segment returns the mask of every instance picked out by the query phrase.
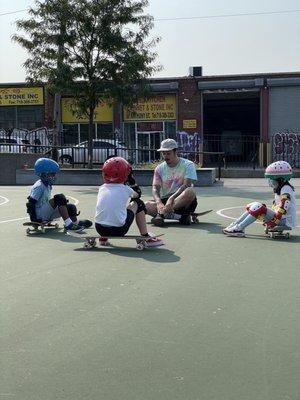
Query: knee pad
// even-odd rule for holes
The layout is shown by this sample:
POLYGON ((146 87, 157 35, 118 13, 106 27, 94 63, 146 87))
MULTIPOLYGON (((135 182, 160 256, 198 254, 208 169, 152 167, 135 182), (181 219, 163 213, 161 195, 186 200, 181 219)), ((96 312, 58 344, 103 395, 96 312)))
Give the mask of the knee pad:
POLYGON ((68 204, 66 205, 68 213, 70 218, 75 217, 77 217, 80 213, 81 212, 77 212, 77 207, 73 204, 68 204))
POLYGON ((56 194, 55 196, 54 194, 53 200, 54 198, 54 203, 55 207, 63 206, 67 206, 68 201, 64 195, 65 194, 56 194))
POLYGON ((145 204, 140 198, 134 198, 136 199, 132 199, 137 203, 137 213, 144 211, 145 213, 147 212, 145 204))
POLYGON ((28 199, 28 202, 26 204, 27 214, 28 212, 31 221, 35 221, 37 220, 36 213, 36 205, 37 201, 29 196, 27 199, 28 199))
POLYGON ((255 218, 260 220, 264 219, 265 216, 267 212, 267 208, 266 205, 259 202, 255 202, 248 204, 246 207, 247 212, 255 218))

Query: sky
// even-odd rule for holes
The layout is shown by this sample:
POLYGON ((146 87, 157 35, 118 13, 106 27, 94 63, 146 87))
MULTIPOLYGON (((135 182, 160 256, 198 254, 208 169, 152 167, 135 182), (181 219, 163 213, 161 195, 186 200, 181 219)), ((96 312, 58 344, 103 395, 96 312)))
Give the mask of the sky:
MULTIPOLYGON (((149 0, 149 5, 146 11, 154 17, 154 27, 151 34, 161 37, 161 42, 155 47, 158 54, 157 63, 162 66, 162 70, 156 73, 154 77, 177 77, 189 75, 189 66, 202 66, 204 76, 219 75, 229 75, 259 73, 292 72, 300 72, 300 0, 247 0, 149 0), (298 12, 288 12, 293 10, 298 10, 298 12)), ((15 20, 28 18, 27 9, 34 4, 34 0, 0 0, 0 48, 1 52, 0 73, 0 83, 24 82, 26 78, 26 71, 22 65, 28 56, 26 52, 18 44, 11 42, 11 37, 16 31, 15 20)))

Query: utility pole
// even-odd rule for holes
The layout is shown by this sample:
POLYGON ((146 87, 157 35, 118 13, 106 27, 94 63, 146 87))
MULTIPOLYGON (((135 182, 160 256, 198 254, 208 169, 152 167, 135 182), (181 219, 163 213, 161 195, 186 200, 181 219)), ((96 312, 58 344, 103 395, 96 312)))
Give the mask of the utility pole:
POLYGON ((54 117, 53 124, 54 124, 53 137, 53 145, 52 158, 57 162, 58 156, 57 148, 60 144, 61 122, 61 109, 60 105, 61 101, 61 93, 60 91, 55 93, 54 98, 54 114, 53 112, 54 117))
MULTIPOLYGON (((61 139, 60 135, 62 131, 61 126, 62 128, 61 119, 61 90, 56 89, 54 97, 54 108, 53 113, 54 117, 53 122, 54 127, 53 134, 53 145, 52 158, 56 161, 58 161, 58 154, 57 147, 61 145, 61 139)), ((66 26, 64 21, 61 21, 60 26, 60 33, 58 37, 58 56, 57 65, 58 79, 61 80, 61 68, 64 56, 64 36, 66 32, 66 26)))

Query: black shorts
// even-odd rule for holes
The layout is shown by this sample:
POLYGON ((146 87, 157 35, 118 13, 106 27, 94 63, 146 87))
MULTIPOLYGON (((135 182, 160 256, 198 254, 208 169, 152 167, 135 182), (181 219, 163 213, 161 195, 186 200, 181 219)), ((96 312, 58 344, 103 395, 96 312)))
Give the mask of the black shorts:
MULTIPOLYGON (((196 210, 197 206, 197 198, 195 197, 191 204, 187 207, 182 207, 174 210, 175 213, 180 215, 193 213, 196 210)), ((162 199, 161 200, 164 205, 165 205, 169 197, 167 197, 162 199)))
POLYGON ((105 236, 103 237, 109 236, 125 236, 129 229, 133 221, 135 216, 132 210, 127 210, 127 216, 124 225, 119 227, 111 226, 104 226, 100 224, 96 223, 95 227, 100 236, 105 236))

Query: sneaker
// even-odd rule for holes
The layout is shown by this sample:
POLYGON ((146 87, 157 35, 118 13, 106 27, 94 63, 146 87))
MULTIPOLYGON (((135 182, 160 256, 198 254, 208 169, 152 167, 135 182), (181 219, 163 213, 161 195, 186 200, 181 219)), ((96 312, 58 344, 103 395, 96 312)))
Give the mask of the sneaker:
POLYGON ((70 223, 70 224, 65 226, 65 230, 68 231, 68 230, 77 231, 81 231, 85 228, 84 227, 79 225, 78 223, 74 222, 70 223))
POLYGON ((173 212, 170 212, 163 215, 164 220, 165 219, 176 220, 178 221, 181 217, 181 215, 173 212))
POLYGON ((179 222, 180 224, 185 225, 191 225, 191 218, 190 214, 184 214, 180 217, 179 222))
POLYGON ((155 225, 156 226, 164 226, 164 219, 162 215, 158 214, 156 216, 151 219, 151 223, 155 225))
POLYGON ((92 221, 88 220, 79 220, 78 222, 78 226, 80 226, 80 228, 89 228, 93 225, 92 221))
POLYGON ((226 229, 231 228, 236 225, 235 221, 231 222, 226 228, 226 229))
POLYGON ((245 237, 245 232, 242 230, 237 229, 235 226, 233 226, 225 228, 222 230, 225 235, 235 237, 245 237))
POLYGON ((149 239, 147 239, 145 243, 145 247, 158 247, 164 245, 163 239, 162 241, 161 239, 154 236, 155 237, 149 237, 149 239))

